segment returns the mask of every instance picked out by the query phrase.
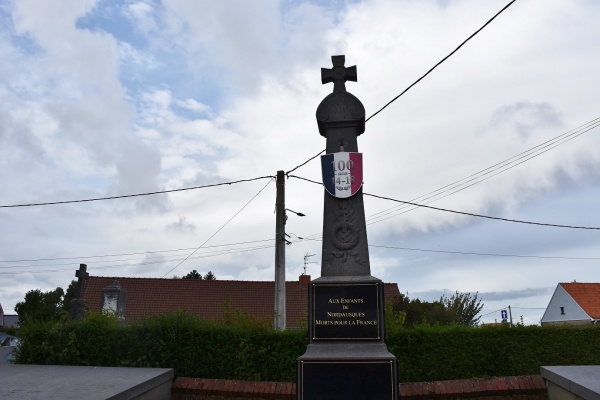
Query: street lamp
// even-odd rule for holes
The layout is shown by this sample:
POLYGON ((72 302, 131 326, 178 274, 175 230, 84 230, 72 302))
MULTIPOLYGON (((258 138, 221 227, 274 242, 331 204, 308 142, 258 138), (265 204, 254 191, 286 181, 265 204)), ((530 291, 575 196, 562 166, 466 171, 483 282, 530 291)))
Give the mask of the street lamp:
POLYGON ((288 208, 285 208, 286 211, 289 211, 301 217, 307 216, 306 215, 300 212, 297 212, 292 210, 288 208))

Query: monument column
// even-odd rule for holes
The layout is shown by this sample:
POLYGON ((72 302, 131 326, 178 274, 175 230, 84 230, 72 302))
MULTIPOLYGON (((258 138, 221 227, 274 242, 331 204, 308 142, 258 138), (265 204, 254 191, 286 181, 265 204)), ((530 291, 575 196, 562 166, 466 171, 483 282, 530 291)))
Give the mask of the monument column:
POLYGON ((316 116, 320 134, 326 138, 326 154, 322 157, 323 183, 325 188, 321 277, 311 281, 309 289, 309 343, 306 353, 298 359, 297 398, 301 400, 324 399, 365 400, 396 400, 398 396, 397 361, 385 346, 384 287, 382 280, 371 276, 362 189, 362 154, 358 153, 357 137, 365 132, 365 111, 361 101, 346 91, 345 81, 357 81, 356 67, 344 67, 345 56, 332 56, 333 69, 322 69, 322 84, 334 82, 334 90, 318 106, 316 116))

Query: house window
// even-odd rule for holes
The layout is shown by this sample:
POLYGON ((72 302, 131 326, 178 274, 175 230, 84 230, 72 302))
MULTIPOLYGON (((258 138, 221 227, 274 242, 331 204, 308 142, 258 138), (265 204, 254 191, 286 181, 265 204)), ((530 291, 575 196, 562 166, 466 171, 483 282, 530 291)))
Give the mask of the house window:
POLYGON ((561 315, 565 315, 564 307, 560 307, 561 315))

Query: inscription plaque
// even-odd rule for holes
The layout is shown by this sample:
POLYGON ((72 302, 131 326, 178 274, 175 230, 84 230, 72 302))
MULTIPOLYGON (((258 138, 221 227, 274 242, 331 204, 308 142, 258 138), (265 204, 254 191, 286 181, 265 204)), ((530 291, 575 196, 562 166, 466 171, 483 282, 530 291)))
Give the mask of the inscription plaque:
POLYGON ((380 283, 363 283, 359 284, 312 284, 313 297, 312 340, 349 340, 353 339, 364 340, 381 340, 380 327, 381 323, 380 296, 380 283))
POLYGON ((300 367, 302 379, 300 385, 301 400, 333 399, 348 400, 387 400, 395 398, 395 370, 393 361, 355 361, 346 362, 342 361, 324 362, 302 362, 300 367))

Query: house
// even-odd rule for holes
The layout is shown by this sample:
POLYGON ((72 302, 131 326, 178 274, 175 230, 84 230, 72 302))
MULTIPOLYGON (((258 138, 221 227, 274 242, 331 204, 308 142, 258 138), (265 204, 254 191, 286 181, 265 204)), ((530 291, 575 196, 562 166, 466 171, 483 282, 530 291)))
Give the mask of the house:
POLYGON ((18 315, 10 315, 4 314, 3 308, 2 307, 0 303, 0 328, 11 327, 17 329, 19 328, 18 319, 18 315))
MULTIPOLYGON (((90 311, 98 312, 103 309, 115 311, 122 321, 134 321, 142 317, 155 315, 168 312, 187 311, 205 319, 219 322, 225 319, 225 308, 235 312, 240 311, 257 319, 273 321, 274 309, 274 281, 240 281, 148 278, 104 277, 88 276, 85 285, 84 298, 90 311)), ((286 281, 286 327, 297 328, 307 324, 308 317, 308 286, 311 276, 301 275, 299 281, 286 281)), ((397 284, 386 283, 384 287, 385 299, 390 300, 400 295, 397 284)))
POLYGON ((600 319, 600 283, 583 283, 573 282, 571 283, 559 283, 556 288, 541 320, 542 325, 564 324, 581 325, 593 324, 600 319))

